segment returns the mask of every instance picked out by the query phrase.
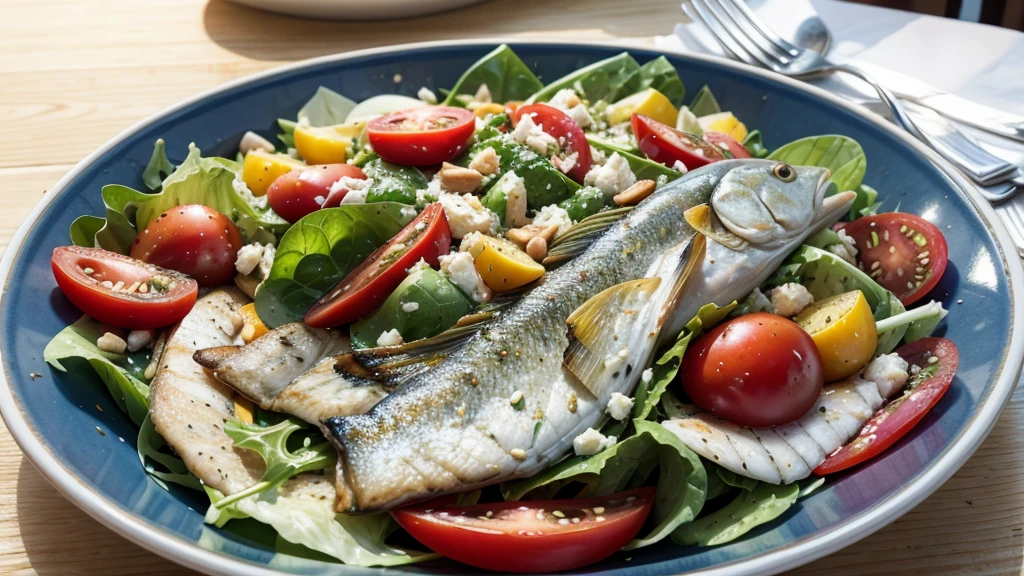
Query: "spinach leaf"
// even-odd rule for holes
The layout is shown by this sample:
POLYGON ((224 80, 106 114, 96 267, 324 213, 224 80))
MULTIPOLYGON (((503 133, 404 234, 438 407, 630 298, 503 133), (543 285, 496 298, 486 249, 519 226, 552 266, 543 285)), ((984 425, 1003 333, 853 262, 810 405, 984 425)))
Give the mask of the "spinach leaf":
POLYGON ((416 191, 427 188, 429 182, 422 172, 414 167, 395 164, 383 160, 378 157, 365 163, 362 169, 366 176, 374 180, 368 191, 366 202, 397 202, 413 206, 416 202, 416 191))
POLYGON ((591 186, 587 186, 578 190, 569 198, 561 202, 559 206, 565 210, 573 221, 577 222, 591 215, 598 213, 605 205, 605 196, 603 191, 598 188, 591 186))
POLYGON ((482 84, 486 84, 494 102, 501 103, 525 99, 544 86, 530 69, 508 46, 503 44, 479 60, 463 74, 441 104, 451 106, 463 106, 458 97, 462 95, 474 95, 482 84))
POLYGON ((668 535, 677 527, 693 520, 703 506, 707 484, 707 476, 699 458, 676 437, 660 425, 652 422, 635 420, 636 434, 603 451, 591 456, 573 456, 530 478, 501 484, 501 490, 506 500, 518 500, 526 496, 547 498, 579 485, 578 496, 600 496, 645 485, 654 469, 659 468, 656 498, 649 521, 656 526, 650 532, 626 545, 627 550, 639 548, 656 543, 668 535))
POLYGON ((160 188, 164 178, 174 172, 174 167, 167 157, 165 150, 165 143, 163 139, 157 139, 149 162, 142 175, 143 180, 146 186, 151 190, 156 190, 160 188))
MULTIPOLYGON (((561 89, 572 89, 581 97, 593 102, 601 100, 613 102, 641 90, 643 81, 640 74, 640 66, 627 51, 577 70, 547 85, 529 97, 528 102, 547 102, 561 89)), ((654 82, 654 71, 649 71, 650 75, 649 82, 654 82)))
POLYGON ((355 102, 321 85, 313 96, 299 111, 297 117, 300 122, 304 120, 311 126, 316 127, 330 126, 344 123, 347 116, 356 106, 355 102))
POLYGON ((677 109, 681 104, 685 94, 685 87, 678 73, 665 56, 661 56, 643 65, 639 70, 640 84, 637 91, 641 91, 651 87, 657 90, 667 97, 677 109))
POLYGON ((378 338, 383 332, 396 329, 407 343, 434 336, 454 326, 459 319, 470 312, 475 305, 457 287, 437 271, 427 268, 410 273, 378 309, 349 326, 353 348, 374 348, 378 338))
POLYGON ((708 86, 704 85, 694 97, 689 106, 690 111, 699 118, 705 116, 722 112, 721 108, 719 104, 708 86))
POLYGON ((799 485, 795 484, 778 486, 760 481, 752 490, 741 490, 734 500, 716 512, 679 527, 672 534, 673 541, 680 545, 692 545, 711 546, 729 542, 745 534, 755 527, 775 519, 784 513, 797 500, 800 490, 799 485))
POLYGON ((172 452, 155 428, 148 413, 140 427, 137 442, 137 451, 144 470, 156 483, 166 490, 169 488, 167 483, 174 483, 197 491, 203 489, 203 485, 196 476, 189 472, 182 459, 172 452))
POLYGON ((771 153, 767 158, 784 162, 797 166, 818 166, 830 169, 832 182, 837 186, 839 191, 856 190, 860 187, 866 171, 866 157, 860 144, 848 137, 839 135, 826 135, 804 138, 787 144, 771 153))
POLYGON ((310 306, 321 296, 341 281, 348 272, 401 230, 406 221, 401 204, 382 202, 370 204, 349 204, 335 208, 323 209, 307 215, 292 226, 281 239, 270 274, 256 295, 255 302, 257 313, 268 326, 275 327, 301 319, 310 306))
POLYGON ((499 171, 486 179, 482 189, 486 191, 508 172, 514 172, 523 179, 527 194, 528 209, 538 210, 546 206, 558 203, 570 197, 580 186, 564 174, 545 157, 528 147, 502 138, 498 137, 478 142, 471 151, 459 163, 468 163, 472 155, 485 148, 492 147, 499 156, 499 171))
POLYGON ((148 415, 149 405, 148 401, 149 385, 143 375, 145 368, 149 363, 149 355, 143 352, 127 355, 119 355, 101 351, 96 344, 97 339, 107 331, 106 327, 89 317, 84 316, 77 321, 64 329, 51 339, 43 351, 43 359, 58 371, 67 372, 67 368, 61 361, 78 359, 87 361, 106 386, 116 404, 132 421, 136 426, 141 426, 148 415))
POLYGON ((762 142, 762 133, 758 130, 753 130, 745 137, 742 143, 753 158, 765 158, 769 156, 769 152, 762 142))
POLYGON ((588 142, 595 148, 609 155, 617 153, 626 160, 637 179, 649 179, 658 182, 659 186, 682 176, 680 172, 664 165, 639 156, 605 141, 588 136, 588 142))

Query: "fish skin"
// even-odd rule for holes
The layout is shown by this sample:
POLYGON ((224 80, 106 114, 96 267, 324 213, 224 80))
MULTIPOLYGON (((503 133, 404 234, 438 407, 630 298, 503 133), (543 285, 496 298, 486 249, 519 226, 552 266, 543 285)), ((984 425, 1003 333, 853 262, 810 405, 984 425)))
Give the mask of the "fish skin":
MULTIPOLYGON (((625 374, 595 396, 561 366, 568 343, 565 321, 573 311, 601 291, 629 280, 657 276, 671 284, 683 250, 696 233, 682 218, 687 209, 712 201, 731 171, 746 168, 731 195, 749 199, 743 187, 767 178, 776 162, 760 160, 723 161, 691 173, 658 191, 597 239, 587 251, 545 277, 545 281, 496 318, 442 362, 411 379, 364 415, 335 417, 322 421, 324 432, 339 451, 336 511, 363 512, 390 508, 409 502, 534 474, 564 455, 576 435, 601 423, 611 392, 630 393, 655 349, 651 319, 666 325, 661 340, 673 338, 701 305, 713 302, 725 305, 760 284, 794 246, 814 229, 781 232, 785 240, 745 258, 769 258, 769 264, 743 267, 743 257, 728 258, 730 253, 710 241, 701 272, 714 277, 689 284, 675 312, 664 317, 665 291, 646 308, 656 312, 626 328, 625 374), (515 391, 523 392, 526 409, 516 410, 508 401, 515 391), (576 410, 570 413, 567 400, 574 394, 576 410)), ((819 202, 828 175, 826 169, 799 169, 796 186, 812 188, 819 202)), ((847 209, 852 198, 848 195, 829 205, 832 222, 847 209)), ((727 198, 722 207, 726 212, 733 207, 727 198)), ((754 239, 759 242, 765 235, 760 229, 754 239)), ((735 226, 741 239, 747 230, 735 226)), ((806 191, 793 195, 807 197, 806 191)))

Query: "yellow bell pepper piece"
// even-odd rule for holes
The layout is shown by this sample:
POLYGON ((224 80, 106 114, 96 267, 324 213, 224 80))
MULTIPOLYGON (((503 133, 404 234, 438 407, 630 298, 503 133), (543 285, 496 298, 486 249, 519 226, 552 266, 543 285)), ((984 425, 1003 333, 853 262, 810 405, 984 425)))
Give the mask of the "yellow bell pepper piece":
POLYGON ((610 125, 614 125, 630 121, 632 114, 636 113, 644 115, 669 126, 675 126, 677 118, 678 111, 672 103, 664 94, 653 88, 650 88, 629 96, 609 106, 607 113, 607 118, 610 125))
POLYGON ((295 148, 301 157, 310 165, 337 163, 344 163, 355 139, 359 138, 365 126, 365 122, 357 122, 350 124, 343 124, 324 127, 296 126, 294 133, 295 148))
POLYGON ((272 183, 279 177, 297 168, 304 168, 305 164, 285 154, 264 152, 257 150, 247 154, 244 159, 242 176, 243 180, 255 196, 264 196, 272 183))
POLYGON ((469 251, 474 257, 474 265, 484 282, 493 290, 498 292, 511 290, 525 285, 538 279, 544 275, 545 269, 542 265, 536 262, 511 241, 490 237, 481 237, 480 242, 472 247, 469 251))
POLYGON ((505 106, 495 103, 490 103, 486 104, 483 104, 473 110, 475 115, 479 118, 484 118, 489 115, 496 115, 504 113, 505 109, 505 106))
POLYGON ((234 408, 235 416, 247 424, 253 424, 254 418, 255 404, 247 398, 236 394, 234 398, 234 408))
POLYGON ((730 112, 723 112, 700 117, 698 121, 704 132, 713 131, 728 134, 741 143, 748 133, 746 126, 741 122, 730 112))
POLYGON ((241 308, 239 311, 243 319, 243 327, 241 333, 243 340, 248 343, 256 339, 269 332, 269 328, 265 325, 256 312, 254 303, 249 303, 241 308))
POLYGON ((872 311, 863 294, 859 290, 845 293, 816 302, 799 314, 793 321, 810 334, 822 357, 825 381, 839 380, 855 374, 872 359, 877 343, 877 330, 872 311))

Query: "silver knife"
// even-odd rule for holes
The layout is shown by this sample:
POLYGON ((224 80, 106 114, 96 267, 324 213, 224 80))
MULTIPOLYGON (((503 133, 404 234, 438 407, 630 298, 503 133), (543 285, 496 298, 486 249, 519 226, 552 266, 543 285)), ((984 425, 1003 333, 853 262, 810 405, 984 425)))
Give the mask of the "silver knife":
POLYGON ((862 68, 877 79, 901 98, 926 106, 954 120, 973 126, 982 130, 1018 141, 1024 142, 1024 117, 987 106, 942 91, 926 83, 893 70, 858 60, 855 65, 862 68))

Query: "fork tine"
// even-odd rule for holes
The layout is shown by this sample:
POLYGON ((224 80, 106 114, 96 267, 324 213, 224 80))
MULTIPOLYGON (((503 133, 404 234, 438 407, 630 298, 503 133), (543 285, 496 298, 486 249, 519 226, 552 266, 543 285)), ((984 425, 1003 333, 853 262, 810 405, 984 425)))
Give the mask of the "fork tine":
POLYGON ((757 17, 746 6, 743 0, 714 0, 735 26, 742 30, 744 34, 762 50, 771 55, 777 60, 787 62, 795 55, 785 50, 780 48, 767 37, 762 30, 763 26, 758 26, 759 22, 752 20, 751 17, 757 17))
POLYGON ((725 51, 733 56, 733 58, 754 66, 761 65, 727 33, 717 19, 700 0, 688 0, 681 5, 684 11, 693 21, 702 23, 708 29, 725 51))
POLYGON ((778 49, 794 57, 799 56, 800 48, 787 41, 779 36, 758 17, 748 6, 744 0, 723 0, 727 3, 730 4, 745 17, 760 34, 764 38, 778 49))
POLYGON ((695 7, 699 10, 703 7, 705 11, 704 16, 705 22, 713 18, 721 31, 739 45, 763 66, 775 70, 787 63, 774 54, 768 52, 754 42, 745 33, 731 18, 728 14, 723 15, 724 9, 718 0, 692 0, 695 7), (717 4, 717 9, 712 6, 717 4))

